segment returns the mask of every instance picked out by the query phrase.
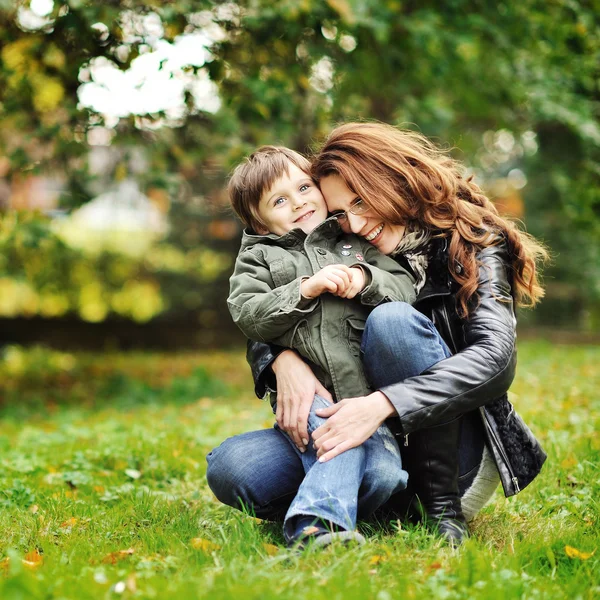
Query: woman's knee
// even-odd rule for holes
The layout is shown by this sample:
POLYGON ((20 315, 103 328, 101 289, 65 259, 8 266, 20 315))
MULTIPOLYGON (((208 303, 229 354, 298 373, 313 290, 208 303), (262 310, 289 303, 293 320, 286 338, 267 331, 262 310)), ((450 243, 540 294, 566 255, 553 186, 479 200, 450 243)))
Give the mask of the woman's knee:
POLYGON ((220 501, 235 508, 248 508, 262 518, 270 518, 286 504, 288 497, 296 492, 304 475, 302 463, 289 443, 282 434, 274 429, 267 429, 239 435, 229 438, 207 455, 207 479, 210 488, 220 501))
POLYGON ((413 341, 412 336, 403 334, 423 328, 426 318, 421 313, 405 302, 390 302, 378 306, 372 311, 367 319, 364 332, 362 349, 365 353, 369 350, 369 346, 382 345, 389 347, 389 342, 392 338, 396 348, 400 344, 407 344, 413 341))
POLYGON ((244 466, 246 462, 243 455, 243 450, 239 448, 235 437, 226 440, 207 455, 207 468, 206 477, 210 488, 219 501, 230 506, 238 507, 240 496, 244 495, 239 488, 244 479, 244 466))

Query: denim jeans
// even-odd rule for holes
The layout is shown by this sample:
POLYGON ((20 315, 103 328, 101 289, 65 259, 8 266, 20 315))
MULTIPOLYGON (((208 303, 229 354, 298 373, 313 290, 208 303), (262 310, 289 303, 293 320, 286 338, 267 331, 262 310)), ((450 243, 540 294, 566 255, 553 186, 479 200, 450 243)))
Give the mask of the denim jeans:
MULTIPOLYGON (((305 476, 284 519, 284 531, 287 542, 291 539, 294 532, 294 517, 303 516, 315 517, 335 525, 344 530, 355 530, 357 517, 366 518, 387 501, 393 493, 406 488, 408 474, 401 468, 401 458, 397 442, 388 427, 383 425, 367 440, 361 445, 345 452, 324 463, 318 462, 314 446, 311 442, 304 453, 300 452, 286 434, 282 432, 302 462, 305 476)), ((316 409, 330 406, 326 400, 316 394, 308 419, 308 435, 328 420, 316 415, 316 409)))
MULTIPOLYGON (((220 501, 232 507, 250 509, 259 518, 281 520, 289 509, 304 479, 305 472, 301 457, 289 441, 276 429, 268 429, 243 434, 227 439, 207 456, 208 465, 207 478, 210 487, 220 501)), ((374 309, 367 320, 362 343, 363 364, 368 377, 386 379, 375 387, 402 380, 419 374, 449 355, 448 348, 429 319, 407 304, 398 302, 380 305, 374 309)), ((459 487, 462 494, 471 484, 483 457, 484 437, 482 423, 477 413, 463 416, 459 454, 459 487)), ((366 468, 362 485, 377 475, 366 468)), ((394 497, 403 495, 402 490, 394 497)), ((357 516, 362 517, 360 509, 357 516)))

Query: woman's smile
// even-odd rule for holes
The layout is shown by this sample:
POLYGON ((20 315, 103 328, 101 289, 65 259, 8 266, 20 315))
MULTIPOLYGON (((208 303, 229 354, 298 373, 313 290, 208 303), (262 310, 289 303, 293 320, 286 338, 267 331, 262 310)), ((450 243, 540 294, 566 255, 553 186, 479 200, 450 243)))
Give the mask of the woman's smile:
POLYGON ((358 215, 349 212, 357 196, 339 175, 328 175, 320 180, 320 187, 330 212, 345 211, 347 217, 342 227, 347 232, 351 232, 362 237, 384 254, 389 254, 395 250, 403 236, 405 231, 405 226, 382 222, 381 217, 371 209, 358 215))

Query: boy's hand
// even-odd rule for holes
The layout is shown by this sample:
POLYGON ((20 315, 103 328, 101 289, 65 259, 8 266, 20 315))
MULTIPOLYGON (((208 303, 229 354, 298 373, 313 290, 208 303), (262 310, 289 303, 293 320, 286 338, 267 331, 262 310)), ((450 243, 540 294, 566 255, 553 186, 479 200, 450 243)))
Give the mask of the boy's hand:
POLYGON ((311 299, 328 292, 338 296, 343 296, 350 285, 353 275, 352 271, 354 270, 343 264, 328 265, 309 278, 303 281, 301 285, 301 293, 304 298, 311 299))
POLYGON ((366 279, 364 270, 360 267, 350 267, 350 274, 351 278, 349 286, 346 289, 344 293, 338 295, 344 298, 351 299, 361 292, 362 292, 365 287, 366 283, 366 279))

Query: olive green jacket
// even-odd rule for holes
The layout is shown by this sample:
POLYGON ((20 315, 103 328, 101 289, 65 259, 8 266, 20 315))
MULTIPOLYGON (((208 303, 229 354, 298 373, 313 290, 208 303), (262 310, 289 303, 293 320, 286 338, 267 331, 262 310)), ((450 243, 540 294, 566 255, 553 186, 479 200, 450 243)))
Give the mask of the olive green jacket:
POLYGON ((336 399, 365 395, 371 391, 363 371, 360 359, 360 343, 367 316, 374 307, 385 301, 404 301, 412 304, 415 300, 414 277, 393 259, 383 255, 367 242, 356 236, 343 234, 335 218, 328 218, 308 235, 298 228, 282 236, 272 234, 260 235, 244 232, 233 275, 230 279, 230 292, 228 306, 234 321, 248 338, 256 341, 273 343, 294 349, 310 362, 317 377, 336 399), (362 267, 365 271, 367 284, 362 292, 350 301, 327 293, 313 299, 302 298, 301 282, 331 263, 362 267))

